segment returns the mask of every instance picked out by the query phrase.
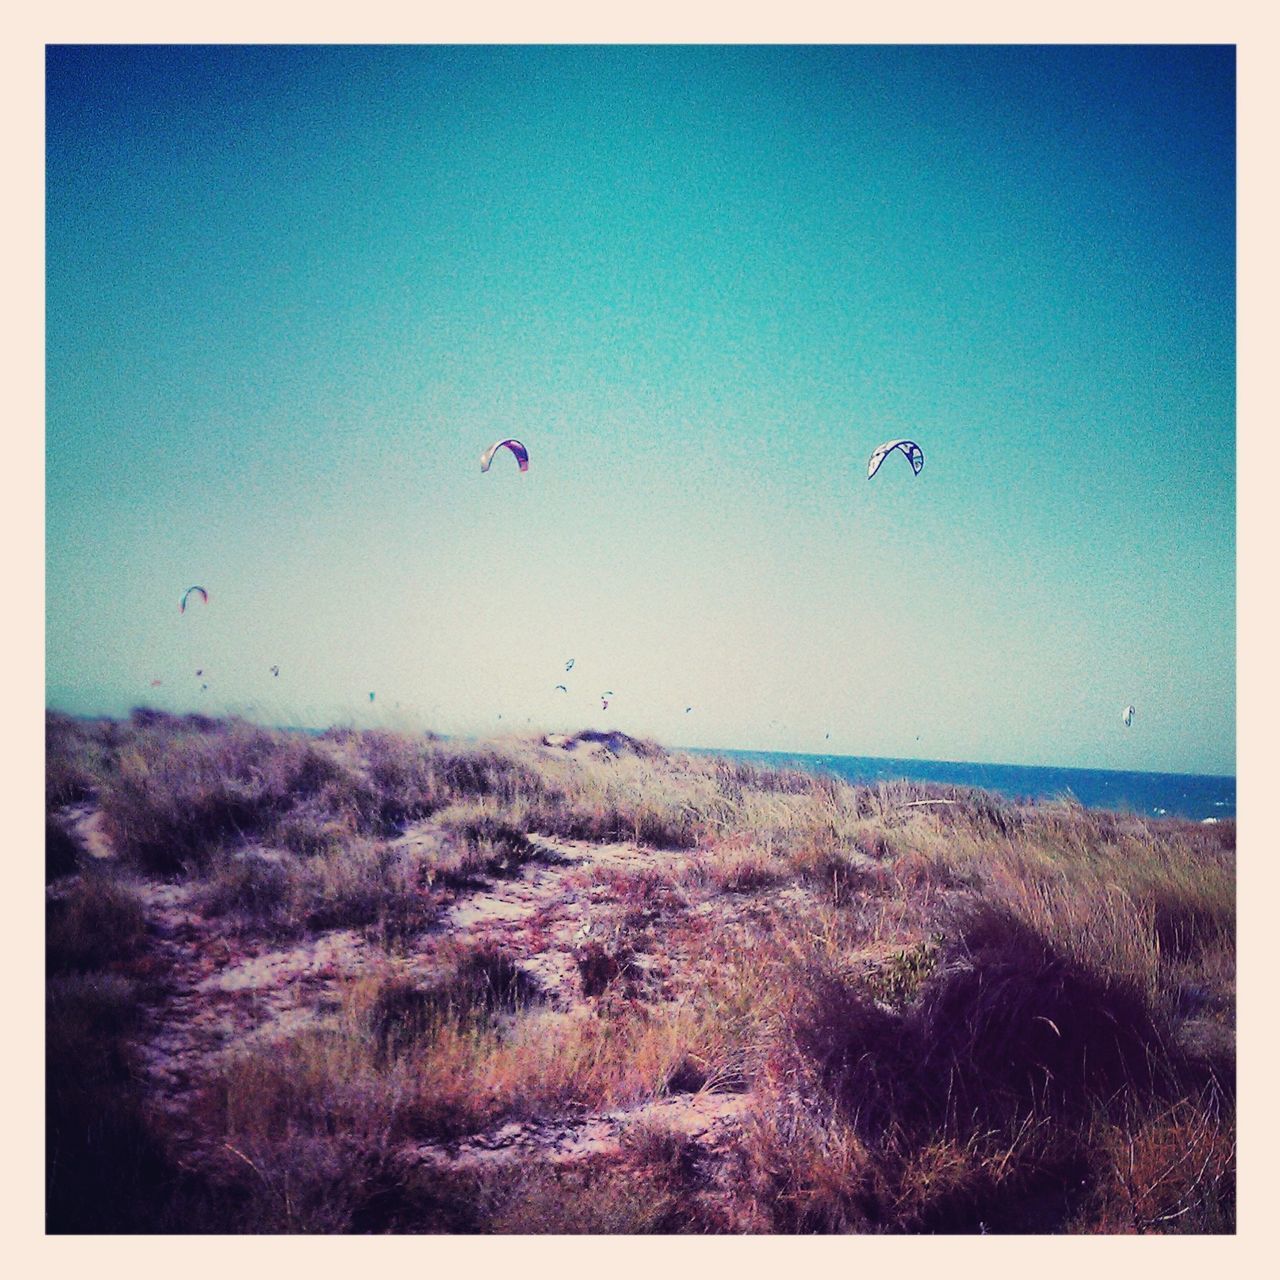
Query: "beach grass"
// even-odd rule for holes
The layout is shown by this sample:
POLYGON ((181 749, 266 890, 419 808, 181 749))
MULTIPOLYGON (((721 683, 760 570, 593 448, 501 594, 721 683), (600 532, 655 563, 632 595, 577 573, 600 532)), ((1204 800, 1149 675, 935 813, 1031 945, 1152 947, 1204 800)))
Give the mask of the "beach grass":
POLYGON ((50 713, 47 728, 50 1231, 1232 1232, 1235 1224, 1235 828, 1006 800, 974 789, 898 781, 858 787, 831 777, 677 753, 616 733, 472 743, 384 732, 303 735, 248 724, 142 712, 123 722, 82 722, 50 713), (78 823, 98 813, 112 856, 89 858, 78 823), (222 1032, 192 1032, 198 1014, 222 1032))

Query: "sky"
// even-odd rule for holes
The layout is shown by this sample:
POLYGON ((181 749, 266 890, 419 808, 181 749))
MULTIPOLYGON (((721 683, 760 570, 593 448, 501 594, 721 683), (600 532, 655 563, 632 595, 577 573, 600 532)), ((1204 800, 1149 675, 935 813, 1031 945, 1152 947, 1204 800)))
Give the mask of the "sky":
POLYGON ((464 734, 609 726, 683 745, 1207 773, 1235 772, 1235 52, 1230 47, 145 47, 51 47, 47 54, 46 689, 48 705, 83 714, 122 714, 140 703, 290 724, 378 724, 464 734), (868 481, 865 460, 879 442, 905 435, 925 451, 919 477, 897 453, 868 481), (482 476, 480 453, 506 435, 529 446, 526 475, 505 451, 482 476), (182 592, 198 582, 211 598, 179 614, 182 592))

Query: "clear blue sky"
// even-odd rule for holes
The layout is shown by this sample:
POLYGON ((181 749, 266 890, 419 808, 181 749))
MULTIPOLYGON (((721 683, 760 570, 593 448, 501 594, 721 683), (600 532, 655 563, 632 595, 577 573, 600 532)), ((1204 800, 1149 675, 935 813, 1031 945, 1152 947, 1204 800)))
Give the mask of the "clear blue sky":
POLYGON ((605 724, 683 744, 1183 771, 1235 771, 1235 58, 1231 48, 589 48, 112 48, 50 49, 47 62, 47 700, 70 711, 120 713, 141 702, 294 723, 385 723, 467 733, 605 724), (895 435, 919 440, 927 459, 920 477, 897 455, 868 483, 866 456, 895 435), (504 453, 482 477, 480 452, 505 434, 529 445, 527 475, 504 453), (180 617, 179 596, 196 582, 212 597, 180 617))

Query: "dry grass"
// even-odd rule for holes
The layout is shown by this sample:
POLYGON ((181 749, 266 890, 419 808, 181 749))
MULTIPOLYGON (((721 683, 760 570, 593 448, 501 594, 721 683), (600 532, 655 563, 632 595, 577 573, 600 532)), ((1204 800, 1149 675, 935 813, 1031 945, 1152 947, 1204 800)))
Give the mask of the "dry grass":
POLYGON ((101 870, 91 870, 76 881, 65 895, 48 901, 46 913, 46 959, 49 972, 101 969, 130 958, 141 949, 145 933, 145 919, 142 904, 135 891, 101 870))
POLYGON ((368 837, 354 837, 331 850, 302 859, 284 852, 255 847, 214 853, 202 883, 199 901, 206 915, 224 921, 224 927, 283 938, 320 930, 343 928, 372 928, 379 937, 393 939, 428 927, 438 915, 440 903, 426 872, 413 857, 368 837))
POLYGON ((87 800, 93 795, 109 773, 111 753, 117 730, 112 722, 80 720, 51 711, 46 713, 46 809, 87 800))
POLYGON ((1233 1130, 1222 1113, 1219 1098, 1211 1091, 1194 1098, 1182 1099, 1163 1110, 1148 1109, 1102 1125, 1095 1138, 1099 1175, 1091 1199, 1078 1216, 1079 1228, 1092 1232, 1147 1234, 1157 1232, 1228 1233, 1234 1229, 1236 1151, 1233 1130))
POLYGON ((48 718, 50 1048, 52 1199, 60 1224, 105 1221, 74 1205, 107 1177, 67 1165, 118 1152, 137 1205, 106 1195, 119 1221, 272 1231, 452 1230, 667 1231, 1221 1231, 1234 1229, 1235 824, 1208 827, 1087 811, 1074 804, 1017 805, 971 789, 892 783, 863 788, 787 770, 676 756, 619 735, 582 734, 564 744, 473 744, 386 733, 283 734, 239 723, 143 714, 120 726, 48 718), (129 1056, 142 994, 121 977, 149 940, 127 873, 191 877, 200 909, 222 929, 296 938, 321 929, 360 928, 388 943, 426 938, 446 903, 549 856, 538 835, 663 850, 645 870, 561 871, 566 894, 589 898, 592 931, 576 943, 575 1007, 555 1008, 511 952, 434 937, 417 969, 393 946, 341 990, 338 1011, 289 1037, 235 1054, 219 1064, 199 1120, 218 1157, 199 1188, 177 1187, 137 1103, 129 1056), (404 1144, 453 1140, 505 1122, 583 1115, 695 1090, 748 1091, 752 1108, 713 1189, 704 1152, 676 1131, 633 1125, 618 1157, 557 1172, 531 1165, 484 1177, 405 1170, 404 1144), (61 807, 96 800, 124 865, 119 871, 83 865, 61 807), (102 1137, 96 1113, 118 1097, 117 1129, 102 1137), (97 1054, 96 1085, 75 1076, 76 1057, 97 1054))
POLYGON ((500 1196, 488 1218, 487 1229, 496 1234, 551 1235, 605 1234, 620 1235, 666 1234, 678 1229, 684 1215, 680 1197, 665 1186, 630 1169, 597 1165, 577 1168, 563 1172, 540 1169, 523 1171, 519 1176, 506 1179, 500 1196))
POLYGON ((300 738, 234 723, 209 731, 152 726, 137 728, 119 748, 112 784, 102 796, 104 823, 118 851, 150 871, 170 872, 186 867, 202 868, 219 846, 270 832, 278 820, 323 803, 329 812, 351 807, 353 829, 359 826, 361 790, 335 759, 320 746, 300 738))
POLYGON ((67 823, 53 814, 48 814, 46 818, 45 859, 45 877, 46 883, 74 874, 79 870, 81 861, 81 850, 67 823))

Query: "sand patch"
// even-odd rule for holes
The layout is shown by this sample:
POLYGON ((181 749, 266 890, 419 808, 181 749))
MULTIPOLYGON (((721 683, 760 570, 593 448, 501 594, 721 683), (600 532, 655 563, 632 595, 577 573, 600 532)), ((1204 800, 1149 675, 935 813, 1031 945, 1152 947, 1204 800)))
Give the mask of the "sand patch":
POLYGON ((546 1162, 554 1165, 621 1155, 628 1132, 641 1124, 678 1133, 708 1149, 720 1148, 731 1130, 741 1123, 752 1105, 750 1095, 706 1092, 653 1100, 634 1107, 613 1110, 572 1120, 514 1121, 451 1144, 421 1144, 406 1150, 407 1162, 452 1170, 489 1168, 513 1163, 546 1162))

